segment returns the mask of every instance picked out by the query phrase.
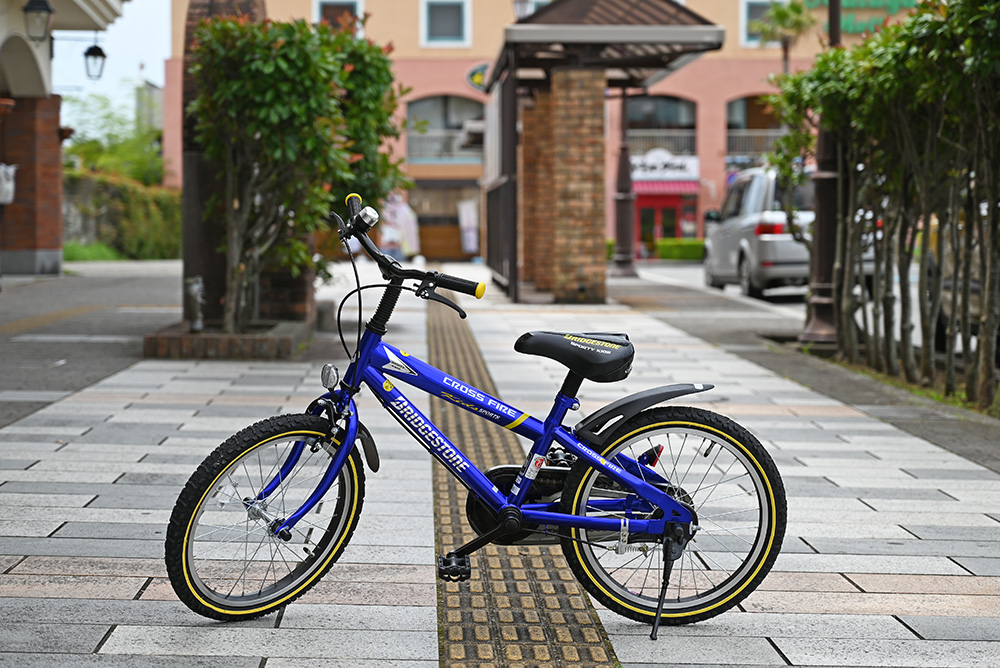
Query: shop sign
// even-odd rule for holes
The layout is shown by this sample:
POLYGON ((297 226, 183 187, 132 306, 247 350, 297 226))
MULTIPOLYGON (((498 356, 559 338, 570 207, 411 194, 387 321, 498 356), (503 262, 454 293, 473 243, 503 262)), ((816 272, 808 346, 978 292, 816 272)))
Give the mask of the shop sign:
MULTIPOLYGON (((913 8, 918 4, 918 0, 841 0, 841 29, 843 33, 852 34, 861 34, 867 32, 872 32, 881 27, 887 18, 894 15, 903 10, 913 8), (859 16, 857 9, 864 11, 865 16, 859 16)), ((811 10, 828 7, 830 0, 805 0, 805 6, 811 10)))
POLYGON ((659 181, 698 180, 700 175, 699 166, 699 158, 695 156, 680 156, 672 154, 669 150, 661 148, 654 148, 644 154, 630 157, 633 181, 659 181))
POLYGON ((489 65, 487 61, 474 67, 467 72, 466 77, 466 83, 479 92, 485 92, 485 86, 486 80, 485 76, 489 65))

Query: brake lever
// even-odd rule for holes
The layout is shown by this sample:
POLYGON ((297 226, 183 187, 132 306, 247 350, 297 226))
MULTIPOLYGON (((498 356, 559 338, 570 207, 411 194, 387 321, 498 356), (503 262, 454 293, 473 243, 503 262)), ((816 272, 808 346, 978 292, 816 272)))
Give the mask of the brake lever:
POLYGON ((434 291, 436 284, 434 280, 437 273, 433 273, 423 280, 415 292, 418 297, 443 304, 456 311, 462 320, 467 318, 467 313, 459 306, 454 302, 449 299, 438 294, 434 291))
POLYGON ((424 298, 426 299, 435 301, 443 304, 451 308, 457 312, 461 319, 467 319, 467 313, 454 302, 430 290, 424 298))

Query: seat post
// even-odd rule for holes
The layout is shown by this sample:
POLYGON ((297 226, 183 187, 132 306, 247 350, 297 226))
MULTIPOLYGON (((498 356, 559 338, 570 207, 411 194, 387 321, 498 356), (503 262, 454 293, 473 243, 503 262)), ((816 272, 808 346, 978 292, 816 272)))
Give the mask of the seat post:
POLYGON ((575 399, 583 381, 583 377, 571 371, 569 371, 560 389, 560 393, 568 397, 575 399))

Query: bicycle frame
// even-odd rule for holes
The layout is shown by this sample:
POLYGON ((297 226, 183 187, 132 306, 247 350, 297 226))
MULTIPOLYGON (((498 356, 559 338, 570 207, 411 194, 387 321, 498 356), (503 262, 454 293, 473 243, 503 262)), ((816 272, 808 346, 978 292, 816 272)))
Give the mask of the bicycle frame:
MULTIPOLYGON (((343 443, 353 444, 358 430, 357 410, 353 398, 363 381, 404 428, 460 481, 495 511, 511 505, 518 508, 526 523, 618 532, 623 529, 636 533, 663 535, 667 523, 693 523, 693 513, 657 486, 669 486, 669 481, 630 457, 619 455, 609 461, 576 438, 562 423, 567 412, 576 405, 576 399, 557 392, 550 414, 542 421, 382 341, 380 335, 366 329, 361 341, 358 359, 349 366, 340 388, 322 395, 310 408, 315 415, 323 414, 323 401, 333 402, 338 413, 347 415, 348 424, 343 443), (402 381, 436 397, 441 398, 530 440, 533 444, 509 494, 503 494, 396 386, 392 380, 402 381), (555 442, 634 493, 622 497, 587 502, 589 508, 626 514, 627 522, 616 518, 586 517, 559 512, 559 503, 524 503, 531 484, 544 462, 547 450, 555 442), (648 516, 657 507, 664 509, 663 517, 655 519, 638 519, 637 515, 648 516)), ((274 529, 275 534, 290 528, 320 500, 335 480, 353 447, 342 447, 337 449, 318 487, 304 504, 274 529)), ((305 448, 301 441, 296 445, 274 480, 264 487, 257 499, 266 498, 305 448)))

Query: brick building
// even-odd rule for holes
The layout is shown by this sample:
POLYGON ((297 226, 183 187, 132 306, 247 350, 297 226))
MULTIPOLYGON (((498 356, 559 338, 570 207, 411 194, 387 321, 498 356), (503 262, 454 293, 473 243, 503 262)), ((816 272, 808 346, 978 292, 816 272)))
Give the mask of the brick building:
MULTIPOLYGON (((52 33, 36 34, 29 27, 22 0, 0 0, 0 165, 16 165, 13 200, 8 204, 0 203, 0 272, 27 274, 53 274, 62 271, 62 142, 65 133, 60 127, 60 97, 52 94, 51 54, 52 50, 52 33)), ((53 0, 50 28, 54 30, 102 31, 122 14, 122 0, 53 0)))

